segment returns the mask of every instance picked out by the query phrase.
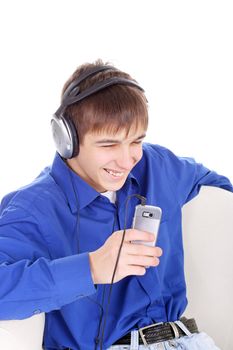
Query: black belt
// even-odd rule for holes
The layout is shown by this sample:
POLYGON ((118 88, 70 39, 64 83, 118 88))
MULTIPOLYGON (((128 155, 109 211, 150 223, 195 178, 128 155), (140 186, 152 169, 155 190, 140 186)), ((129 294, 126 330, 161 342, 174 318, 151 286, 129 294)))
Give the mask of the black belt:
MULTIPOLYGON (((184 331, 177 325, 173 322, 167 322, 163 323, 158 323, 148 326, 139 329, 139 333, 140 335, 139 340, 139 344, 143 344, 146 346, 156 343, 174 339, 186 335, 184 331)), ((186 328, 192 333, 198 333, 198 329, 196 324, 195 319, 188 319, 184 317, 179 320, 186 326, 186 328)), ((113 345, 127 345, 131 344, 131 333, 129 333, 124 336, 116 341, 113 345)))

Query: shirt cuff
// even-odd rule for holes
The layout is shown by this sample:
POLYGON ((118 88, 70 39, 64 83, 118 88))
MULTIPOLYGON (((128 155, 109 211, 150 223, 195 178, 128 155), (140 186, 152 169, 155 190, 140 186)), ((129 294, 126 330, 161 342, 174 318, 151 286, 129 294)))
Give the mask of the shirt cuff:
POLYGON ((89 253, 83 253, 54 260, 53 263, 53 276, 57 291, 58 295, 59 302, 58 302, 61 306, 74 301, 78 299, 95 293, 96 289, 94 284, 92 278, 90 267, 89 257, 89 253))

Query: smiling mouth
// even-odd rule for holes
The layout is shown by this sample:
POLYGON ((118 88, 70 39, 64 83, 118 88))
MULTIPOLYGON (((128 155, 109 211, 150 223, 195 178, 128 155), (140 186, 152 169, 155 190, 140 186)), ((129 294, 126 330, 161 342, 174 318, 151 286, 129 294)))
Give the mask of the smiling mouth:
POLYGON ((104 168, 105 171, 111 175, 115 177, 122 177, 124 174, 124 172, 113 171, 113 170, 108 169, 104 168))

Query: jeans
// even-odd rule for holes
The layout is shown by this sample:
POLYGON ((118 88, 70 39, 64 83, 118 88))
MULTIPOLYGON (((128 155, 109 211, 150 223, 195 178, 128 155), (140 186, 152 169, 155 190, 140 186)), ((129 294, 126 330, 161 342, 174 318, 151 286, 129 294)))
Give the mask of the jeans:
POLYGON ((113 345, 106 350, 220 350, 214 343, 214 341, 207 334, 203 332, 191 334, 188 329, 184 326, 182 322, 176 321, 175 323, 184 331, 186 335, 182 337, 175 339, 153 344, 149 345, 148 347, 143 345, 139 345, 138 341, 139 337, 139 334, 137 330, 131 332, 131 345, 113 345))

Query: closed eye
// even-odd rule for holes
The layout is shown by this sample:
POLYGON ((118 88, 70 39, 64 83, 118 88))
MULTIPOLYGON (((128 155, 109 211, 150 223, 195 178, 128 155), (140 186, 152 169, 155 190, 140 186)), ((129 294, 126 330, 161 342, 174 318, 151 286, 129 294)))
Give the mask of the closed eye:
POLYGON ((104 148, 116 146, 118 144, 105 144, 107 145, 102 145, 99 147, 106 147, 104 148))

